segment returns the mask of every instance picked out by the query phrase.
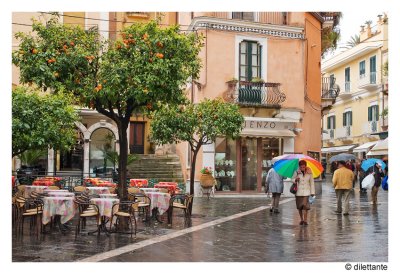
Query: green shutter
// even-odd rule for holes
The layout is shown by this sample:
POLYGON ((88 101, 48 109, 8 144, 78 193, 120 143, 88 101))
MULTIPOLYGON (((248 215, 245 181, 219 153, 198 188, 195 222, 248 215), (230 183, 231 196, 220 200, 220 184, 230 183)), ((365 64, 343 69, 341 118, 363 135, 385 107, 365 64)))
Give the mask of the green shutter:
POLYGON ((379 119, 379 106, 378 105, 374 106, 376 107, 376 121, 380 120, 379 119))
POLYGON ((331 120, 329 116, 327 119, 327 129, 331 129, 331 120))
POLYGON ((368 107, 368 121, 372 121, 372 107, 368 107))
POLYGON ((336 116, 333 116, 333 129, 337 128, 336 127, 336 116))
POLYGON ((343 113, 343 126, 346 126, 346 113, 343 113))
POLYGON ((352 110, 350 113, 350 126, 352 126, 352 110))

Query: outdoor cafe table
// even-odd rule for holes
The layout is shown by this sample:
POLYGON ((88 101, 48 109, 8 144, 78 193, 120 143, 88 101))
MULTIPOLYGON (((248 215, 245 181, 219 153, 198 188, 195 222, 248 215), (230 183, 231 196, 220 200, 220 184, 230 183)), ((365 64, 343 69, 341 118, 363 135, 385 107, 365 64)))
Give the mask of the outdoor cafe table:
POLYGON ((29 198, 32 191, 34 191, 38 193, 42 193, 49 187, 47 186, 34 186, 26 185, 25 187, 24 196, 25 198, 29 198))
POLYGON ((60 223, 63 224, 70 220, 74 217, 75 213, 74 197, 58 196, 53 197, 44 197, 42 198, 44 206, 43 209, 43 214, 42 221, 43 225, 47 224, 51 221, 51 217, 56 215, 60 215, 60 223))
POLYGON ((153 186, 156 188, 167 188, 169 193, 175 193, 175 192, 177 188, 177 183, 175 182, 161 182, 153 186))
POLYGON ((130 179, 130 186, 133 187, 144 187, 148 186, 148 180, 146 179, 130 179))
POLYGON ((103 194, 110 194, 109 188, 107 187, 86 187, 88 190, 90 195, 91 194, 98 194, 96 195, 103 194))
POLYGON ((118 194, 99 194, 100 198, 117 198, 118 194))
MULTIPOLYGON (((109 232, 106 227, 107 220, 111 218, 113 211, 112 213, 112 208, 114 204, 119 203, 120 200, 116 198, 93 198, 89 201, 93 204, 97 205, 99 209, 99 213, 101 217, 100 229, 105 232, 107 233, 109 232)), ((117 206, 113 208, 116 213, 118 210, 118 206, 117 206)))
POLYGON ((147 192, 146 195, 151 199, 151 203, 150 212, 151 212, 153 217, 155 217, 157 221, 162 222, 157 218, 159 214, 160 215, 161 215, 169 209, 169 203, 171 196, 169 193, 157 192, 147 192))
POLYGON ((47 191, 48 196, 52 196, 55 197, 59 196, 70 197, 75 197, 75 194, 71 192, 59 191, 47 191))
POLYGON ((158 188, 141 188, 139 189, 146 193, 151 192, 158 192, 161 190, 158 188))

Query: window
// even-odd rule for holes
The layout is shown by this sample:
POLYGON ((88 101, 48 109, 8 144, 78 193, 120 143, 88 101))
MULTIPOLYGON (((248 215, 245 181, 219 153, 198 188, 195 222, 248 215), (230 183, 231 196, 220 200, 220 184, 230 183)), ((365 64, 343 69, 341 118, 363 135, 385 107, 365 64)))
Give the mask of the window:
POLYGON ((359 64, 359 77, 360 79, 365 77, 365 59, 363 62, 362 60, 359 64))
POLYGON ((347 67, 345 70, 345 90, 346 92, 350 92, 350 67, 347 67))
POLYGON ((369 107, 368 108, 368 121, 378 121, 379 119, 379 107, 378 105, 374 105, 369 107))
POLYGON ((343 125, 344 127, 349 126, 353 125, 352 124, 352 111, 347 111, 343 113, 343 125))
POLYGON ((334 129, 336 128, 336 124, 335 119, 336 121, 334 114, 333 116, 329 116, 327 119, 327 129, 334 129))
POLYGON ((247 20, 254 21, 254 12, 232 12, 232 19, 236 19, 247 20))
POLYGON ((257 42, 251 41, 241 41, 239 49, 239 77, 240 81, 250 81, 254 78, 261 78, 261 46, 257 42))
POLYGON ((371 84, 375 84, 376 82, 376 56, 374 56, 370 58, 370 82, 371 84))

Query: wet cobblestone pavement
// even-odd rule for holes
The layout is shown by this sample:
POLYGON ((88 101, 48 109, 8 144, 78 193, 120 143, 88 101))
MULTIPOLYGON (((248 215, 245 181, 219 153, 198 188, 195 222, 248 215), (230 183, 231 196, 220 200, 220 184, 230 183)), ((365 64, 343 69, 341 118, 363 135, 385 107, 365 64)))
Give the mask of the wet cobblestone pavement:
POLYGON ((55 229, 46 234, 30 235, 27 224, 23 236, 12 231, 12 262, 68 262, 86 259, 90 261, 125 262, 295 262, 388 262, 388 192, 380 190, 378 196, 379 205, 375 209, 370 203, 370 194, 360 194, 357 187, 352 194, 349 217, 335 214, 335 194, 329 181, 323 185, 323 193, 319 195, 309 214, 309 226, 299 226, 299 219, 294 200, 290 197, 282 198, 281 214, 271 214, 267 208, 259 208, 268 206, 270 199, 264 195, 247 198, 216 197, 209 200, 205 198, 195 198, 191 228, 195 228, 200 225, 206 225, 206 227, 171 238, 156 242, 162 235, 172 235, 186 228, 181 212, 175 213, 172 228, 168 228, 167 224, 152 222, 149 226, 139 220, 137 236, 132 238, 128 235, 114 234, 107 236, 103 233, 99 236, 82 234, 75 237, 75 219, 70 224, 72 229, 64 234, 55 229), (154 243, 133 249, 126 253, 105 253, 101 259, 91 259, 91 256, 136 244, 144 243, 150 239, 155 239, 154 243), (243 216, 238 217, 215 224, 208 223, 219 219, 243 212, 243 216), (249 215, 245 212, 253 209, 257 211, 249 215))

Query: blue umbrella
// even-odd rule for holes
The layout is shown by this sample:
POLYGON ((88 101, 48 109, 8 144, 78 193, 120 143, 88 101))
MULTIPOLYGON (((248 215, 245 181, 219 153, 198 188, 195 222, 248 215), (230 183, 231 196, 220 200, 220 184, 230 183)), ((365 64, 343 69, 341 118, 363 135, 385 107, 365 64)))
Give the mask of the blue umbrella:
POLYGON ((371 167, 375 165, 375 163, 377 163, 382 167, 380 168, 385 169, 386 165, 381 159, 371 158, 364 160, 361 166, 361 168, 365 171, 366 171, 371 167))

